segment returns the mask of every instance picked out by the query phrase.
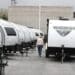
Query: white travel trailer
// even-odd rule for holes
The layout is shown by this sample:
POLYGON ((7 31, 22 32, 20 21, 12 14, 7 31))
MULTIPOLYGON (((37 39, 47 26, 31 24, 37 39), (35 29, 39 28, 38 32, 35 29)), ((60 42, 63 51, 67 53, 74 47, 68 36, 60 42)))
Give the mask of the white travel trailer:
POLYGON ((57 55, 62 57, 62 59, 63 59, 65 55, 75 55, 75 21, 72 21, 68 20, 70 21, 62 20, 49 20, 48 25, 48 40, 46 41, 48 41, 46 53, 46 57, 49 57, 50 53, 51 54, 58 56, 57 55))
POLYGON ((34 31, 35 37, 34 35, 35 39, 37 39, 38 36, 44 36, 44 34, 41 30, 37 29, 32 29, 33 33, 34 31))
MULTIPOLYGON (((8 47, 7 44, 5 44, 5 42, 4 42, 4 46, 3 47, 7 51, 7 50, 11 52, 12 50, 11 49, 13 49, 15 53, 16 51, 21 51, 23 48, 22 47, 28 47, 30 42, 31 42, 30 33, 29 29, 26 26, 20 25, 14 23, 11 23, 11 22, 7 22, 8 21, 0 20, 2 24, 2 28, 4 26, 4 28, 7 26, 8 28, 13 27, 14 30, 16 34, 16 36, 15 36, 17 39, 14 38, 14 39, 12 39, 12 36, 14 36, 13 34, 12 36, 9 37, 10 38, 10 40, 6 41, 6 43, 8 43, 9 42, 10 44, 8 44, 8 47), (13 40, 14 44, 12 48, 12 43, 11 42, 13 40), (15 40, 18 40, 15 42, 15 40), (14 48, 14 49, 13 48, 14 48)), ((11 31, 9 31, 11 35, 11 31)), ((6 37, 5 33, 4 33, 5 37, 6 37)), ((4 41, 7 39, 5 38, 4 41)), ((6 29, 3 29, 6 30, 6 29)), ((31 35, 32 36, 32 35, 31 35)))
MULTIPOLYGON (((8 50, 11 52, 13 50, 15 50, 18 39, 17 40, 18 36, 15 31, 14 27, 9 24, 4 22, 1 20, 0 21, 0 27, 2 31, 2 37, 3 41, 2 39, 3 47, 3 48, 6 52, 8 50)), ((14 51, 14 52, 15 52, 16 51, 14 51)))
POLYGON ((24 48, 31 47, 32 47, 34 42, 35 42, 37 36, 38 34, 38 36, 42 34, 43 35, 42 31, 41 31, 37 29, 32 29, 27 27, 23 25, 16 24, 11 22, 5 21, 0 19, 0 23, 1 35, 1 39, 0 40, 2 41, 0 41, 2 45, 1 48, 3 45, 3 49, 5 52, 9 51, 7 52, 15 51, 13 52, 20 51, 24 48))
POLYGON ((24 47, 30 47, 30 44, 32 40, 32 38, 30 38, 34 35, 31 35, 31 33, 30 29, 25 26, 21 25, 19 25, 20 29, 20 31, 21 29, 24 36, 22 44, 22 47, 26 48, 24 47))
MULTIPOLYGON (((7 24, 9 28, 10 26, 14 28, 12 29, 14 29, 16 33, 17 41, 15 44, 16 44, 14 47, 14 49, 11 47, 13 50, 12 51, 16 52, 17 51, 21 51, 22 49, 21 45, 24 40, 24 34, 20 27, 20 25, 10 22, 2 20, 0 20, 6 27, 7 24)), ((10 38, 11 40, 6 41, 8 42, 12 41, 11 37, 10 38)), ((10 44, 8 47, 9 49, 11 44, 11 43, 10 44)), ((6 50, 12 52, 11 51, 10 49, 8 50, 8 49, 6 50)), ((4 48, 6 49, 5 47, 7 46, 5 44, 4 48)), ((10 31, 10 33, 11 33, 11 32, 10 31)), ((14 38, 14 40, 15 40, 15 39, 14 38)))

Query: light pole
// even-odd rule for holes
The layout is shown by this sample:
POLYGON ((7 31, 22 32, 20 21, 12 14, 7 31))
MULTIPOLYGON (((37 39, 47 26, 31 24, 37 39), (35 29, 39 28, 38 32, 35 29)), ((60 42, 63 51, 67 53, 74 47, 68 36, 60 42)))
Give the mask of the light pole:
POLYGON ((39 0, 39 31, 41 28, 41 3, 40 2, 42 1, 39 0))

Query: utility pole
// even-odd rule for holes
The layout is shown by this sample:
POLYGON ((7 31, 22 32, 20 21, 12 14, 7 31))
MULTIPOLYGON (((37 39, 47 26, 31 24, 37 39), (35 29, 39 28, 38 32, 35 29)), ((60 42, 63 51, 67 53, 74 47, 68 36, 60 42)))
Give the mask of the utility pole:
POLYGON ((39 29, 40 31, 40 26, 41 22, 40 24, 41 20, 41 6, 39 1, 39 29))
POLYGON ((39 31, 41 28, 41 0, 39 0, 39 14, 38 12, 39 16, 39 31))

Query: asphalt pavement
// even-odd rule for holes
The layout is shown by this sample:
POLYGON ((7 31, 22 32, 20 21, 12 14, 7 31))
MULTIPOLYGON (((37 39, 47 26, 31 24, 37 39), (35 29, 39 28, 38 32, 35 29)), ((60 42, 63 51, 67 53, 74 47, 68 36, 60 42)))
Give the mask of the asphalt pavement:
POLYGON ((19 53, 9 55, 8 58, 8 66, 5 67, 5 75, 75 75, 75 58, 74 57, 67 60, 66 59, 62 65, 59 59, 58 61, 55 57, 45 58, 45 51, 44 49, 42 55, 41 59, 38 55, 37 50, 30 50, 28 54, 28 55, 27 57, 25 53, 23 56, 19 53))

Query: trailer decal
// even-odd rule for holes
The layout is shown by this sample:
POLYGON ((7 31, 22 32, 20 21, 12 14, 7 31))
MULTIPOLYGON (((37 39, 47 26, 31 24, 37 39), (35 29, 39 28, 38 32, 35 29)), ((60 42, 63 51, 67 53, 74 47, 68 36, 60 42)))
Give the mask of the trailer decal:
POLYGON ((62 27, 58 26, 54 26, 53 28, 62 36, 63 36, 63 37, 68 35, 72 30, 75 30, 75 27, 68 27, 60 26, 62 27))

